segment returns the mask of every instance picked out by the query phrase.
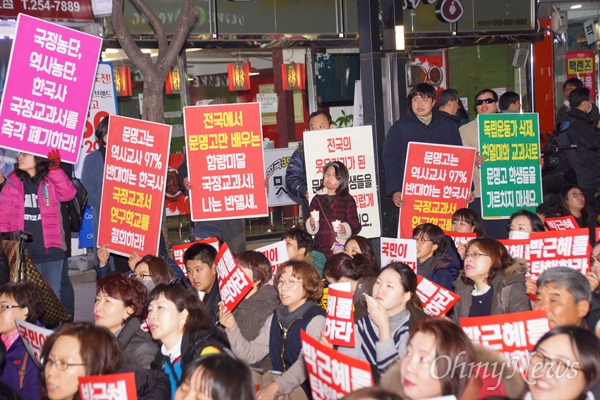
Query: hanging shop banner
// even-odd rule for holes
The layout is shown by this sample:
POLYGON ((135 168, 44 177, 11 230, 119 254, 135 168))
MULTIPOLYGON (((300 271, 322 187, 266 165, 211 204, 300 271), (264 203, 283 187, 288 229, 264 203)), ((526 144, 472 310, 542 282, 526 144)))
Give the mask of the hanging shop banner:
POLYGON ((481 317, 460 318, 460 326, 471 341, 504 354, 506 359, 518 370, 522 371, 526 369, 531 351, 539 340, 551 327, 545 310, 537 310, 481 317))
POLYGON ((289 260, 289 254, 288 254, 285 241, 284 240, 265 246, 255 249, 255 251, 262 253, 268 259, 271 264, 272 271, 272 275, 274 276, 279 265, 289 260))
POLYGON ((173 258, 176 264, 181 268, 187 278, 187 270, 185 266, 184 260, 184 256, 185 252, 191 246, 195 244, 200 243, 208 244, 214 247, 217 252, 219 249, 219 240, 214 237, 197 241, 178 244, 172 246, 173 258))
POLYGON ((20 336, 30 357, 39 368, 41 366, 40 357, 42 347, 46 340, 54 331, 49 330, 31 323, 15 318, 15 323, 20 336))
POLYGON ((337 161, 342 163, 348 168, 350 177, 349 182, 349 191, 354 198, 357 206, 358 216, 362 226, 361 235, 368 238, 380 237, 381 233, 379 215, 379 208, 376 179, 374 150, 372 135, 372 126, 368 126, 304 132, 304 144, 307 180, 310 199, 314 196, 323 179, 323 168, 328 162, 337 161))
POLYGON ((353 300, 353 295, 350 282, 342 282, 329 285, 326 313, 326 322, 325 335, 328 341, 335 346, 350 347, 354 347, 355 343, 354 321, 353 300))
POLYGON ((100 220, 97 247, 107 244, 111 252, 127 256, 134 250, 139 254, 158 254, 159 239, 161 230, 168 156, 172 126, 114 115, 110 117, 108 128, 108 139, 100 211, 100 220))
POLYGON ((81 400, 93 400, 120 399, 137 400, 137 394, 136 390, 135 377, 133 371, 119 374, 109 374, 97 376, 87 376, 78 378, 79 388, 79 396, 81 400))
POLYGON ((274 207, 299 204, 292 199, 285 185, 285 177, 288 164, 291 156, 296 148, 278 148, 276 149, 264 149, 265 174, 268 179, 268 188, 267 192, 268 198, 268 207, 274 207))
POLYGON ((540 151, 539 138, 538 117, 537 113, 481 114, 476 117, 479 131, 479 153, 487 158, 481 166, 481 198, 482 215, 483 219, 493 219, 508 218, 515 212, 521 209, 525 209, 534 212, 537 206, 542 203, 541 170, 539 163, 540 151))
POLYGON ((265 177, 260 107, 259 103, 240 103, 184 107, 184 123, 189 180, 193 186, 190 192, 191 220, 218 220, 268 216, 268 211, 266 190, 263 183, 265 177))
POLYGON ((424 223, 432 223, 447 231, 451 230, 452 216, 457 209, 467 207, 467 199, 471 190, 471 185, 476 153, 475 149, 460 146, 438 145, 425 143, 409 142, 407 151, 402 198, 407 203, 400 209, 400 218, 398 238, 410 238, 415 227, 424 223))
POLYGON ((554 231, 558 231, 572 229, 577 229, 578 226, 573 216, 569 215, 570 216, 556 217, 546 217, 544 221, 545 225, 547 226, 549 230, 554 231))
POLYGON ((89 153, 98 149, 99 144, 94 133, 96 128, 101 120, 108 115, 114 115, 118 113, 117 102, 115 91, 112 65, 110 63, 100 62, 97 68, 93 89, 83 136, 78 160, 74 167, 74 173, 76 177, 80 178, 85 158, 89 153))
POLYGON ((592 99, 596 99, 595 57, 595 52, 592 50, 583 50, 579 51, 566 51, 566 59, 567 79, 574 78, 580 79, 589 90, 592 99))
POLYGON ((6 148, 46 157, 49 152, 56 149, 60 151, 62 161, 73 164, 77 162, 82 136, 84 129, 102 41, 101 38, 31 17, 21 13, 17 20, 16 34, 10 57, 6 81, 0 108, 0 119, 2 123, 0 134, 0 146, 6 148))
POLYGON ((0 6, 0 18, 16 18, 21 14, 25 14, 42 19, 54 20, 93 21, 92 5, 90 0, 42 0, 3 0, 0 6))
POLYGON ((411 267, 416 274, 417 255, 416 257, 416 241, 412 239, 402 239, 381 237, 381 255, 380 253, 381 266, 384 267, 392 263, 399 262, 403 263, 411 267))
POLYGON ((215 259, 216 269, 219 284, 219 288, 222 304, 226 310, 231 311, 242 301, 248 292, 252 289, 253 283, 243 271, 236 262, 226 243, 221 246, 215 259))
POLYGON ((322 400, 337 399, 357 390, 366 387, 370 387, 374 385, 372 376, 369 364, 365 361, 356 359, 340 353, 337 351, 329 348, 312 337, 303 330, 300 333, 305 364, 311 391, 312 399, 317 400, 322 400))
POLYGON ((417 277, 417 294, 421 301, 423 306, 423 311, 427 314, 433 316, 445 316, 460 299, 460 296, 441 286, 419 275, 417 277))

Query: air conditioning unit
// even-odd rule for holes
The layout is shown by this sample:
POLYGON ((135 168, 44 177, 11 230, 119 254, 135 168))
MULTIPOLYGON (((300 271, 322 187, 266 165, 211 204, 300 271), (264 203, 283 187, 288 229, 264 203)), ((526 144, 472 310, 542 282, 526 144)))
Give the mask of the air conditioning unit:
POLYGON ((563 34, 567 32, 568 24, 567 11, 559 11, 555 9, 552 13, 552 31, 558 34, 563 34))

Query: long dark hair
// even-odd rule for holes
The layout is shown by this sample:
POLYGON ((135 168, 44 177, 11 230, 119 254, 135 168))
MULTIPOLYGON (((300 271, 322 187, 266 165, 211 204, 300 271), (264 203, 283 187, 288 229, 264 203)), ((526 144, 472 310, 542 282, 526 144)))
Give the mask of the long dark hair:
POLYGON ((47 158, 41 157, 34 155, 35 169, 35 174, 32 178, 27 172, 22 170, 19 168, 18 157, 17 158, 17 162, 15 162, 13 171, 18 178, 22 181, 29 179, 34 182, 40 181, 44 179, 47 175, 49 171, 49 162, 47 158))
POLYGON ((349 194, 349 172, 346 166, 342 162, 338 161, 332 161, 323 166, 323 180, 317 190, 320 190, 324 188, 324 177, 326 172, 329 167, 334 167, 336 179, 339 181, 338 186, 336 189, 336 196, 345 196, 349 194))
POLYGON ((378 276, 379 272, 379 269, 371 265, 362 254, 357 254, 353 257, 350 256, 344 253, 340 253, 334 255, 328 259, 324 266, 323 275, 336 281, 338 281, 343 277, 345 277, 353 280, 357 280, 365 276, 378 276))
POLYGON ((376 268, 378 274, 380 268, 379 268, 376 255, 372 244, 370 240, 362 236, 354 235, 346 240, 346 245, 351 241, 355 241, 358 245, 361 250, 361 253, 368 263, 372 265, 375 270, 376 268))
POLYGON ((483 222, 478 214, 474 211, 470 209, 466 208, 463 208, 456 210, 452 217, 452 222, 456 222, 463 221, 473 226, 474 232, 477 238, 482 238, 486 237, 483 222))
MULTIPOLYGON (((577 188, 583 192, 580 186, 572 184, 565 184, 561 189, 559 193, 559 197, 562 205, 567 215, 573 215, 567 205, 568 194, 570 190, 577 188)), ((587 208, 585 205, 581 211, 581 219, 583 227, 588 227, 588 215, 587 208)), ((586 203, 594 199, 586 199, 586 203)))

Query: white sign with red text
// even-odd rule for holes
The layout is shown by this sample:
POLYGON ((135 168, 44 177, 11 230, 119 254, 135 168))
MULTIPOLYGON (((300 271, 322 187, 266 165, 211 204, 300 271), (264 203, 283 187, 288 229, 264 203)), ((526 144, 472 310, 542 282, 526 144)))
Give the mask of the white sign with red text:
POLYGON ((416 267, 417 269, 416 241, 412 239, 402 239, 381 237, 381 265, 383 267, 395 262, 401 262, 411 267, 416 274, 416 267))
POLYGON ((355 343, 354 321, 353 302, 353 295, 350 282, 342 282, 329 285, 326 314, 326 336, 328 341, 335 346, 354 347, 355 343))
POLYGON ((42 347, 46 340, 53 332, 53 331, 44 328, 19 319, 15 317, 15 324, 27 351, 36 364, 40 367, 40 356, 42 347))
POLYGON ((272 275, 274 275, 279 265, 289 260, 289 256, 287 250, 285 241, 281 241, 270 245, 265 246, 255 249, 255 251, 259 252, 266 256, 269 261, 270 261, 272 270, 272 275))
POLYGON ((221 246, 215 260, 216 268, 222 305, 226 308, 227 311, 232 311, 243 299, 248 292, 252 289, 253 283, 243 271, 236 262, 226 243, 221 246))

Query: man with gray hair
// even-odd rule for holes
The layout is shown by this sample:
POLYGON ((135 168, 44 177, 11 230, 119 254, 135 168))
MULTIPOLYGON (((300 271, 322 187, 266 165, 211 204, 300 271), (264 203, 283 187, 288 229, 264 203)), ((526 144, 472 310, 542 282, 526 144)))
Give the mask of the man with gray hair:
POLYGON ((553 267, 543 272, 540 276, 537 281, 536 301, 533 308, 535 310, 546 310, 548 315, 551 328, 559 326, 570 325, 580 326, 585 325, 585 317, 589 312, 592 295, 589 283, 585 276, 580 272, 574 269, 566 267, 553 267))

